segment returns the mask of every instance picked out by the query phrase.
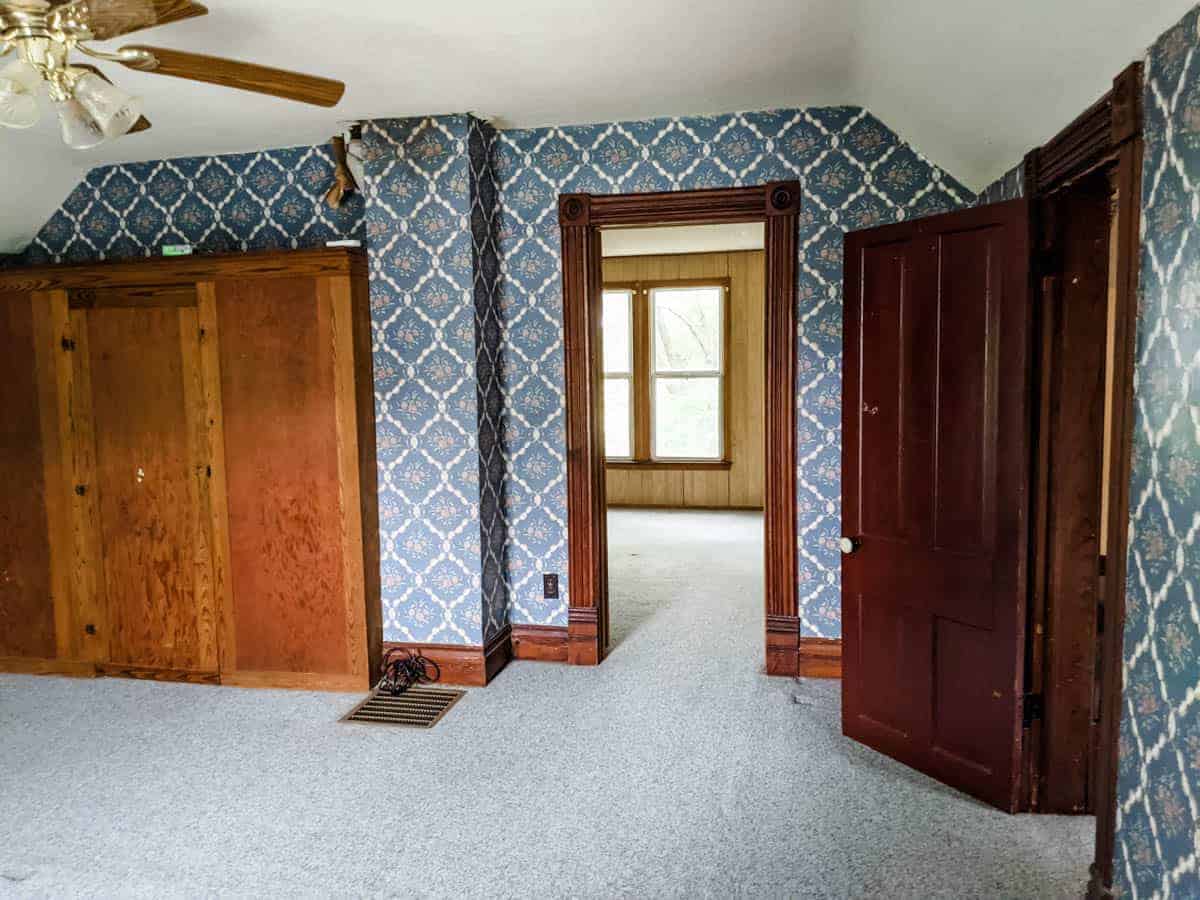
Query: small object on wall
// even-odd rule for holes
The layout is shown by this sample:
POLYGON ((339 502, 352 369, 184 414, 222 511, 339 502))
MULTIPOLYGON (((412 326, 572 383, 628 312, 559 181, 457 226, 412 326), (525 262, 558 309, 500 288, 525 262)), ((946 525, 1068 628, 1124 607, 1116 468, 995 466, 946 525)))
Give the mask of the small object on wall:
POLYGON ((166 257, 188 256, 193 254, 193 249, 191 245, 181 244, 171 244, 162 246, 162 255, 166 257))
POLYGON ((559 579, 557 573, 548 573, 543 575, 544 595, 544 599, 559 599, 559 579))
POLYGON ((326 241, 326 246, 332 248, 336 248, 340 247, 345 248, 360 248, 362 244, 361 240, 351 239, 342 239, 338 240, 326 241))
POLYGON ((359 187, 350 169, 345 138, 340 135, 331 139, 331 145, 334 161, 333 184, 325 196, 326 203, 333 208, 339 208, 347 195, 360 191, 359 187))

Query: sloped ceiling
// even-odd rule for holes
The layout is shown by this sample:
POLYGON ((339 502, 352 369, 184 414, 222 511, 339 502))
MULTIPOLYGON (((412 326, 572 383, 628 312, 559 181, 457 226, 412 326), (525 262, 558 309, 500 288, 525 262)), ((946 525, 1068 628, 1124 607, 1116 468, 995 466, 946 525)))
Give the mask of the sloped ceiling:
POLYGON ((420 5, 389 0, 287 0, 209 0, 210 16, 143 32, 125 42, 158 44, 299 69, 343 79, 350 86, 340 107, 327 110, 111 67, 106 71, 125 88, 144 96, 154 129, 97 150, 75 153, 61 145, 52 119, 25 133, 0 129, 0 253, 23 247, 89 168, 106 163, 261 149, 324 141, 344 120, 468 111, 492 118, 504 128, 791 106, 845 104, 865 106, 930 158, 975 189, 987 184, 1103 93, 1113 76, 1190 8, 1191 0, 1008 0, 921 0, 905 4, 879 0, 609 0, 574 4, 553 0, 470 0, 420 5))

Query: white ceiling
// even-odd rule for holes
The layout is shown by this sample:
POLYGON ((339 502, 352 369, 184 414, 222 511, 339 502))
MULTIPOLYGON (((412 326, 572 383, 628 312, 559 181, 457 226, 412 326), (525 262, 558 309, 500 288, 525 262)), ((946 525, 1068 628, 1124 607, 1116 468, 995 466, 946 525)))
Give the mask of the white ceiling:
POLYGON ((153 29, 123 41, 165 45, 309 71, 346 80, 348 93, 338 109, 328 110, 112 67, 107 70, 123 87, 143 95, 154 129, 93 151, 75 153, 60 145, 52 119, 27 133, 0 129, 0 252, 24 245, 90 167, 106 163, 279 147, 326 140, 340 120, 469 111, 490 117, 502 128, 822 104, 864 105, 934 161, 974 188, 982 187, 1103 94, 1113 75, 1187 11, 1193 0, 925 0, 900 4, 890 0, 631 0, 466 0, 429 4, 366 0, 333 4, 326 0, 209 0, 210 16, 153 29))
POLYGON ((755 250, 764 248, 764 225, 759 222, 753 223, 604 229, 601 233, 602 257, 618 257, 748 250, 755 250))

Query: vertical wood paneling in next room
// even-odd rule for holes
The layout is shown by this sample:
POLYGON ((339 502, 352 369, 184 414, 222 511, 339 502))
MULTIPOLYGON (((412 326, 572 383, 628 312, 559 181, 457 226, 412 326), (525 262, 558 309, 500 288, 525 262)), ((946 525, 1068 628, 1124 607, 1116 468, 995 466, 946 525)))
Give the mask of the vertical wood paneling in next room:
POLYGON ((607 498, 610 505, 715 508, 762 508, 764 480, 764 382, 764 251, 746 251, 605 258, 602 264, 606 282, 651 282, 711 278, 730 279, 729 318, 726 376, 729 382, 727 413, 729 420, 727 456, 733 464, 728 470, 676 469, 607 469, 607 498))

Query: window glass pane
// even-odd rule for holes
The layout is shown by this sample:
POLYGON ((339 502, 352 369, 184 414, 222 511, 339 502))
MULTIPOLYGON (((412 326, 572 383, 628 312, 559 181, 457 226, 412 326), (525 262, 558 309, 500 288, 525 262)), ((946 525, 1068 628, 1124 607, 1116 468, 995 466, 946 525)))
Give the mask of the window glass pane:
POLYGON ((604 291, 603 299, 602 342, 605 374, 628 373, 632 372, 632 338, 631 293, 627 291, 604 291))
POLYGON ((606 378, 604 385, 605 456, 612 458, 630 458, 632 454, 630 401, 631 397, 631 380, 627 378, 606 378))
POLYGON ((721 453, 720 416, 721 379, 715 377, 690 377, 686 378, 655 378, 654 417, 654 454, 660 458, 673 458, 718 459, 721 453))
POLYGON ((721 287, 716 287, 657 289, 653 291, 655 370, 659 372, 682 371, 718 371, 721 366, 721 287))

